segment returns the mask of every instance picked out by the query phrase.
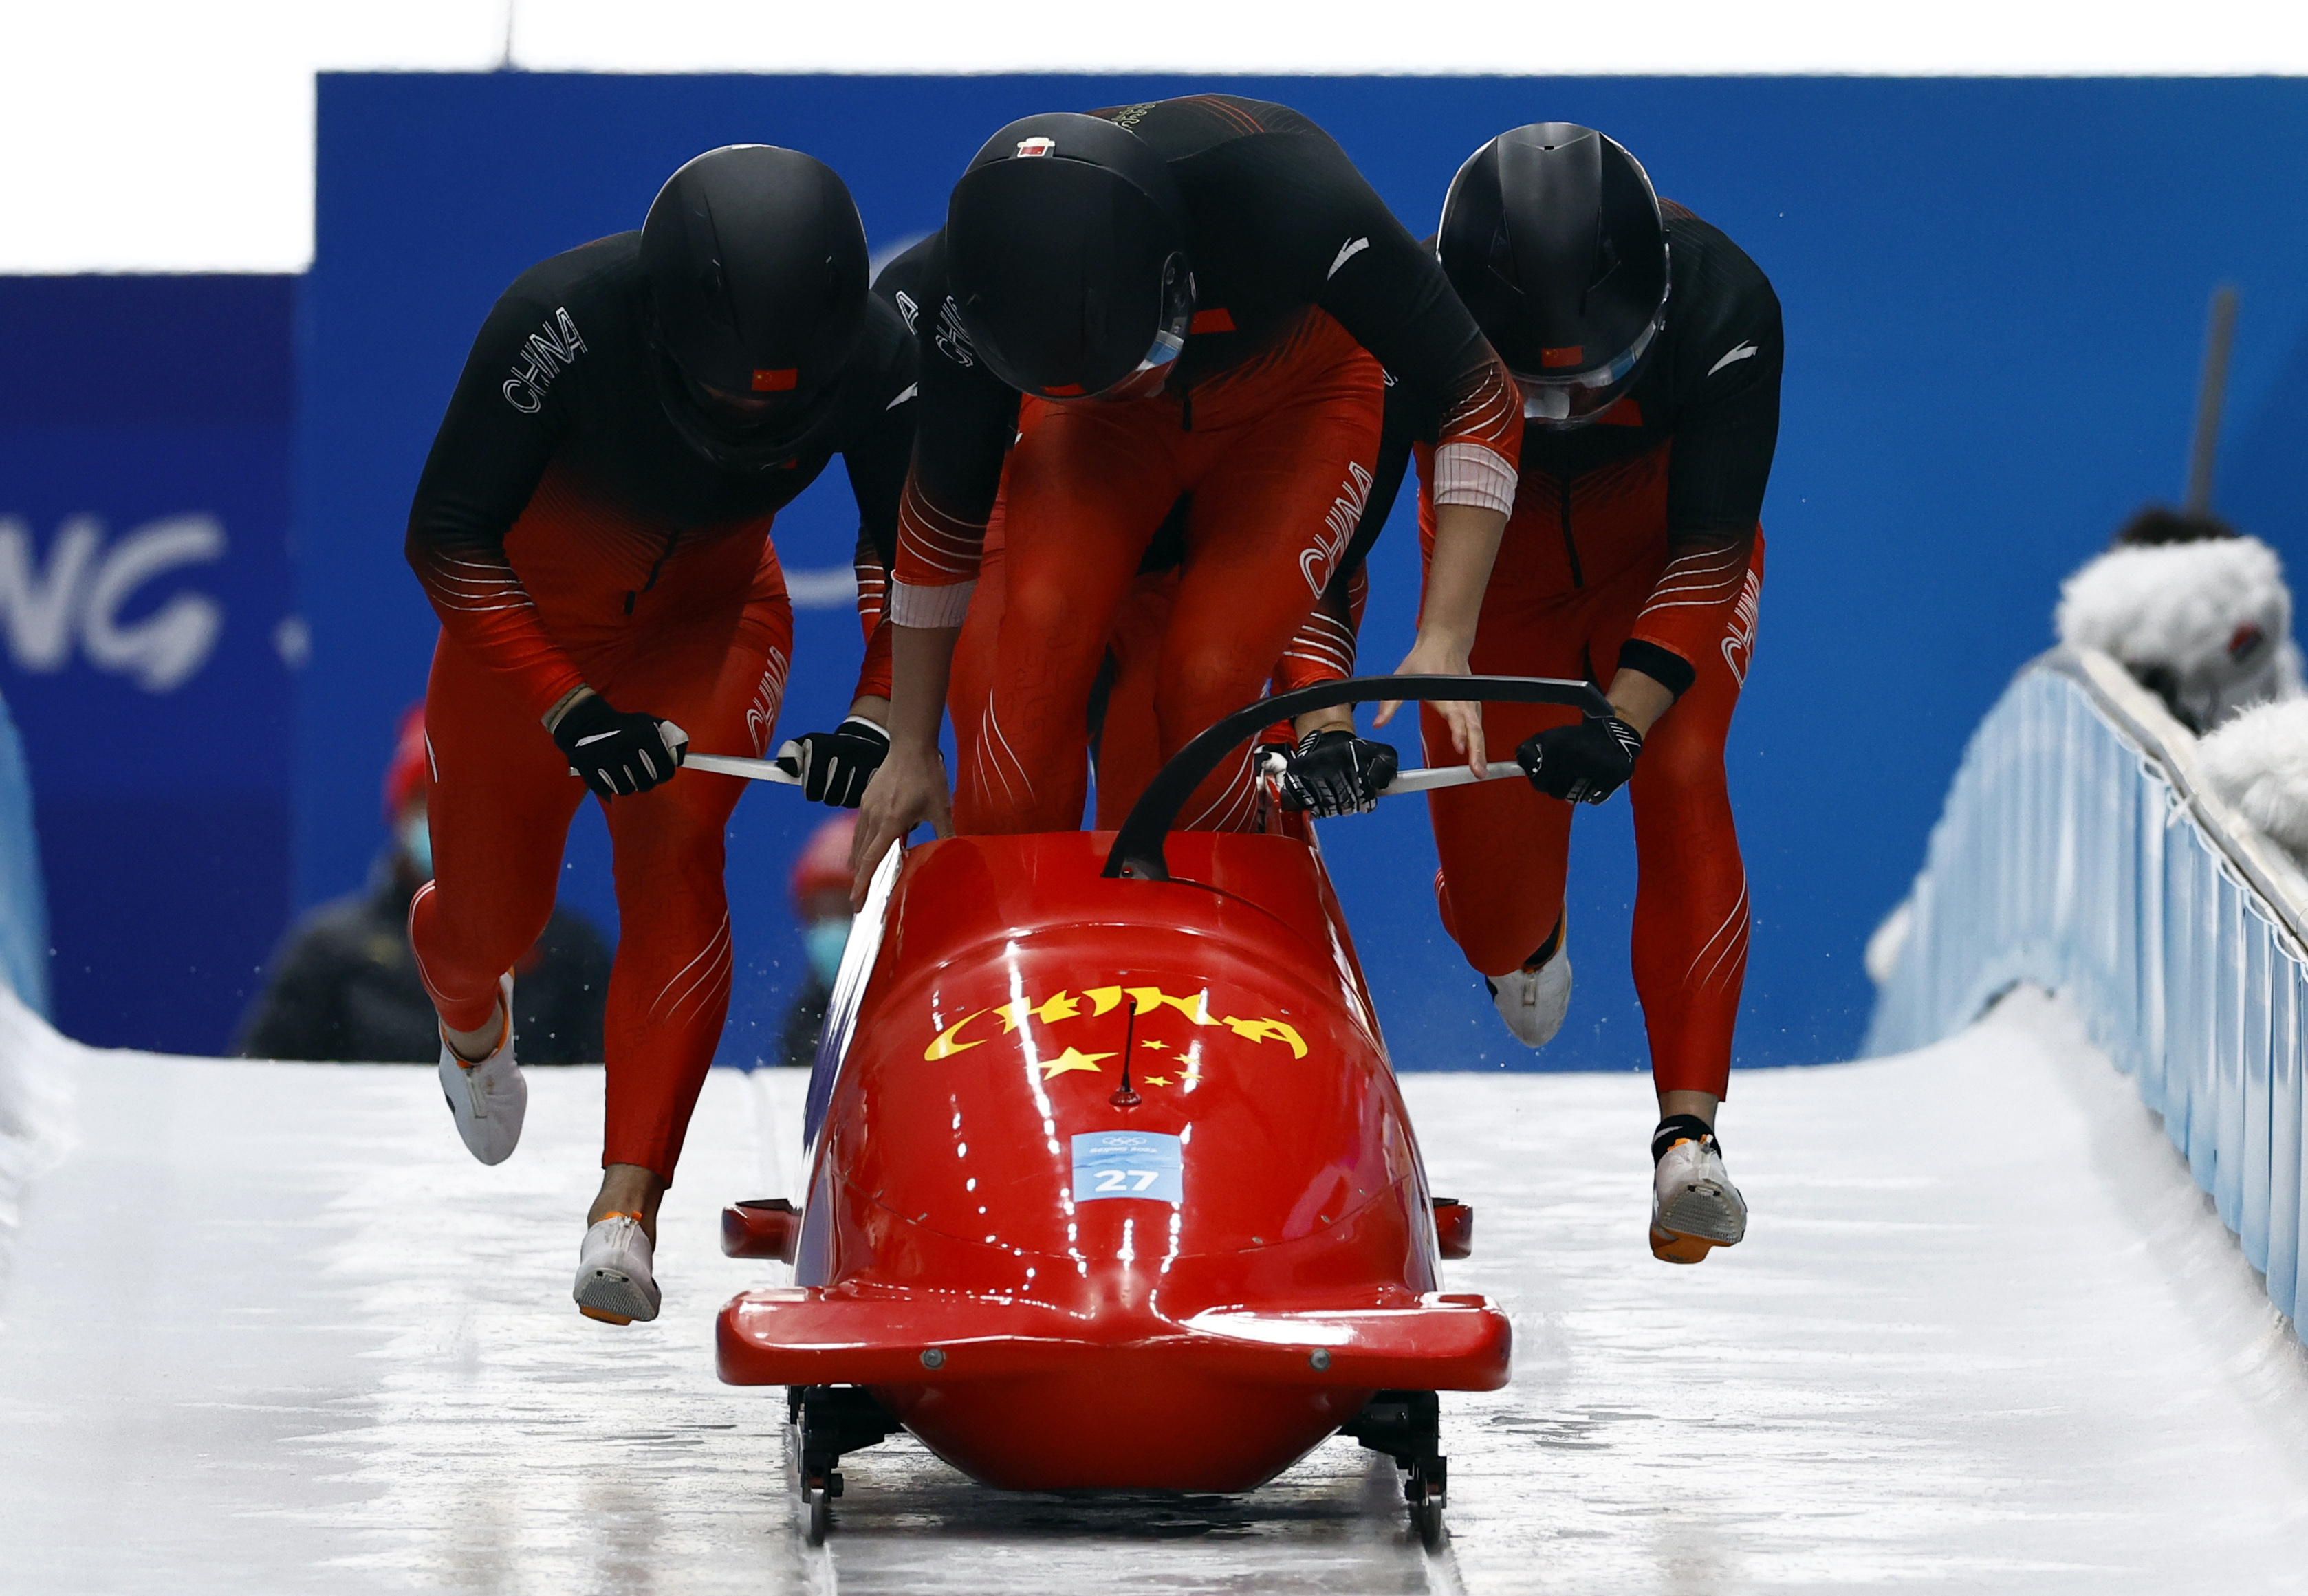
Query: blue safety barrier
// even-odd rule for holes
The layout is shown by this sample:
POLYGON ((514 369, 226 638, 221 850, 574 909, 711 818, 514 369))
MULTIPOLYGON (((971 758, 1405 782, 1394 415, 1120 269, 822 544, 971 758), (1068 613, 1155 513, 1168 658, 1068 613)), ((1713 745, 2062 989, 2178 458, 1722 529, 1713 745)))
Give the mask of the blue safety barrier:
POLYGON ((2065 995, 2097 1043, 2133 1079, 2285 1314, 2300 1326, 2299 1241, 2303 1227, 2303 1025, 2308 1010, 2308 897, 2287 858, 2226 809, 2196 776, 2192 740, 2106 656, 2059 650, 2024 669, 1974 734, 1931 837, 1925 864, 1907 903, 1908 933, 1882 988, 1867 1043, 1871 1055, 1908 1051, 1954 1034, 2012 984, 2029 982, 2065 995))
POLYGON ((21 741, 4 699, 0 698, 0 976, 26 1005, 45 1017, 49 1014, 47 981, 48 931, 43 878, 36 835, 30 785, 21 741))

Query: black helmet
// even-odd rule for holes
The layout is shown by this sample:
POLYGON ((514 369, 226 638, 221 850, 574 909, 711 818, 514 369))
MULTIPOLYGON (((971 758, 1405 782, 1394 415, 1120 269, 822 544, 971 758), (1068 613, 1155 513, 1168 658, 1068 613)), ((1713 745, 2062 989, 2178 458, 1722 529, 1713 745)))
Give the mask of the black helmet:
POLYGON ((805 154, 769 145, 730 145, 688 161, 667 180, 650 208, 642 233, 641 262, 650 289, 650 331, 663 408, 685 439, 716 463, 736 468, 763 468, 788 461, 829 408, 835 385, 858 336, 868 290, 867 244, 856 206, 841 180, 830 167, 805 154))
POLYGON ((1193 300, 1184 206, 1167 163, 1133 133, 1103 119, 1055 112, 1021 119, 999 131, 977 153, 952 193, 945 234, 951 291, 964 330, 995 375, 1022 391, 1048 398, 1132 397, 1160 388, 1189 331, 1193 300))
POLYGON ((1667 241, 1656 195, 1642 166, 1617 142, 1578 124, 1542 123, 1511 130, 1481 147, 1462 167, 1447 192, 1437 250, 1454 287, 1523 388, 1527 416, 1546 425, 1573 427, 1599 415, 1624 391, 1662 324, 1670 280, 1667 241))

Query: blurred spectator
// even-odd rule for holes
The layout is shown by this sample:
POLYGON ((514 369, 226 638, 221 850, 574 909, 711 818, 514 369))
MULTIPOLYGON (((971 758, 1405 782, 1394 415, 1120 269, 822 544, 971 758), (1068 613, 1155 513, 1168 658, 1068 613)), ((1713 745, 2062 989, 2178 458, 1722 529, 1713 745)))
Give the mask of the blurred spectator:
POLYGON ((811 1067, 851 923, 849 855, 856 822, 854 811, 828 819, 814 831, 794 866, 789 886, 806 956, 807 969, 805 982, 789 1009, 782 1036, 782 1062, 788 1067, 811 1067))
POLYGON ((2286 851, 2289 864, 2308 866, 2308 699, 2260 706, 2236 716, 2202 742, 2198 767, 2208 785, 2235 813, 2286 851))
MULTIPOLYGON (((266 988, 252 1009, 236 1051, 243 1056, 293 1060, 435 1062, 441 1047, 435 1012, 418 975, 406 934, 409 901, 432 873, 426 806, 427 750, 420 705, 406 712, 383 788, 393 839, 374 864, 367 889, 325 904, 301 921, 275 956, 266 988)), ((610 956, 599 932, 581 915, 556 905, 542 937, 515 967, 515 1015, 520 1058, 524 1065, 599 1062, 610 956)))
POLYGON ((2111 542, 2111 547, 2152 546, 2235 538, 2238 536, 2234 528, 2216 515, 2192 513, 2153 502, 2141 508, 2118 529, 2111 542))
POLYGON ((2292 601, 2277 553, 2259 539, 2240 536, 2217 518, 2151 506, 2136 514, 2116 535, 2112 549, 2086 564, 2064 582, 2055 623, 2063 643, 2106 652, 2164 701, 2176 720, 2200 735, 2253 705, 2299 697, 2302 663, 2291 635, 2292 601))

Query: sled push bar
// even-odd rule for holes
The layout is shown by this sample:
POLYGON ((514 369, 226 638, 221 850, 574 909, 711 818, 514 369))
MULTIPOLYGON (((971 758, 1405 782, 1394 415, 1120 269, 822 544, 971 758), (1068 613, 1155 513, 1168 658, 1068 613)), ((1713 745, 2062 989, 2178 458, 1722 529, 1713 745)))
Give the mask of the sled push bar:
POLYGON ((802 776, 778 761, 720 755, 689 753, 683 759, 684 768, 787 785, 800 786, 804 781, 802 776))
MULTIPOLYGON (((1401 795, 1520 774, 1520 766, 1512 759, 1490 762, 1480 777, 1466 766, 1459 765, 1399 771, 1385 789, 1385 796, 1401 795)), ((767 760, 744 757, 693 753, 685 755, 684 768, 789 786, 802 786, 805 778, 780 760, 767 760)), ((1279 762, 1269 767, 1269 775, 1281 768, 1279 762)))
POLYGON ((1575 708, 1591 716, 1609 714, 1609 705, 1598 687, 1582 681, 1514 676, 1417 674, 1337 680, 1266 698, 1227 716, 1199 734, 1161 768, 1124 821, 1101 873, 1107 878, 1168 880, 1163 843, 1188 798, 1236 748, 1271 724, 1317 709, 1391 699, 1552 704, 1575 708))

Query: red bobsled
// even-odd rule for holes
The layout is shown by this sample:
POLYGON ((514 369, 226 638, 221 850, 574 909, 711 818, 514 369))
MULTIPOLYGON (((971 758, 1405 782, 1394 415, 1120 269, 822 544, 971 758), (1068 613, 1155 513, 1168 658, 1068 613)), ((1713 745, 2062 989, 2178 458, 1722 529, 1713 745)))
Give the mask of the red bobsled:
MULTIPOLYGON (((840 1456, 901 1426, 977 1481, 1015 1489, 1150 1489, 1228 1492, 1257 1487, 1341 1427, 1398 1460, 1423 1531, 1438 1530, 1445 1480, 1434 1392, 1497 1388, 1509 1377, 1509 1322, 1483 1297, 1443 1291, 1437 1257, 1464 1255, 1472 1214, 1432 1198, 1351 940, 1310 833, 1295 820, 1266 834, 1165 832, 1201 776, 1260 725, 1322 703, 1434 692, 1429 678, 1337 683, 1252 708, 1210 729, 1161 774, 1121 832, 950 838, 886 859, 839 975, 811 1091, 809 1190, 797 1216, 784 1203, 738 1205, 726 1217, 730 1251, 793 1260, 796 1284, 741 1294, 721 1310, 718 1364, 724 1381, 790 1387, 814 1537, 824 1532, 840 1456)), ((1477 678, 1449 694, 1588 704, 1586 684, 1477 678)))

